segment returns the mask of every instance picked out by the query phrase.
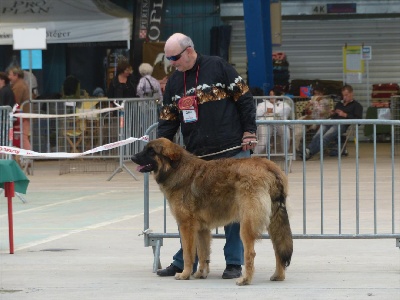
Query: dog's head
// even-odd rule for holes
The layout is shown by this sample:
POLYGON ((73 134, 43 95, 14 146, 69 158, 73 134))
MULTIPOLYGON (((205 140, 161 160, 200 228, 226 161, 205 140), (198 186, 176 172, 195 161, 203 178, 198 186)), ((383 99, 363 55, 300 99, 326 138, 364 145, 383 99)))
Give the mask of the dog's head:
POLYGON ((170 169, 175 167, 179 162, 184 151, 181 147, 176 144, 165 138, 160 138, 149 142, 144 148, 143 150, 132 157, 132 161, 137 164, 138 164, 137 171, 144 173, 154 171, 155 175, 161 172, 165 173, 170 169))

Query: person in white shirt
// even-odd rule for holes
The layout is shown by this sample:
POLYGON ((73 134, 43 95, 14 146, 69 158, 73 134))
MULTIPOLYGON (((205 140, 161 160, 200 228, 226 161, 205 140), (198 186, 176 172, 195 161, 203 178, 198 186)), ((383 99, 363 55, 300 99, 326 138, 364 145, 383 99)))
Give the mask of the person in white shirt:
MULTIPOLYGON (((284 102, 282 98, 278 98, 283 94, 280 91, 271 89, 268 95, 272 97, 268 99, 263 99, 263 101, 257 105, 256 115, 257 119, 285 120, 290 119, 291 110, 292 110, 291 106, 284 102)), ((265 154, 267 149, 267 144, 269 141, 271 136, 275 137, 276 144, 279 144, 281 152, 283 153, 285 149, 284 146, 286 140, 286 149, 289 150, 290 142, 290 130, 288 126, 280 125, 276 125, 270 128, 264 125, 260 125, 258 129, 259 132, 258 137, 258 144, 254 152, 257 154, 265 154), (279 139, 277 142, 277 137, 279 139)), ((278 151, 275 149, 275 153, 278 151)))
POLYGON ((37 78, 36 77, 32 72, 25 70, 23 71, 24 75, 24 80, 28 87, 31 87, 32 95, 32 99, 36 99, 39 95, 37 78))

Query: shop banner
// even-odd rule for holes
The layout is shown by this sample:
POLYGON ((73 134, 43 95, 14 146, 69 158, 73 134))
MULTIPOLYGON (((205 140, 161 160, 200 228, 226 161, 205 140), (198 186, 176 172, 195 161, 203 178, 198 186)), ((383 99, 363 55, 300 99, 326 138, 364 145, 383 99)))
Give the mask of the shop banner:
MULTIPOLYGON (((142 62, 147 62, 154 66, 157 56, 152 54, 150 58, 149 57, 144 50, 144 43, 156 43, 160 41, 162 30, 164 10, 164 0, 138 0, 136 3, 135 16, 135 20, 133 48, 134 52, 133 57, 134 72, 139 76, 137 69, 142 62)), ((154 67, 154 71, 152 75, 159 80, 163 79, 167 75, 159 74, 158 67, 154 67)))

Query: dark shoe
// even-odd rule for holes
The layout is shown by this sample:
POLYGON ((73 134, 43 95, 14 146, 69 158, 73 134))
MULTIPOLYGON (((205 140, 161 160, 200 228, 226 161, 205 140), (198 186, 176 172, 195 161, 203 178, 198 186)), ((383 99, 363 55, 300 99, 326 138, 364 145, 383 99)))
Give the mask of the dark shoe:
POLYGON ((183 271, 183 270, 172 264, 171 265, 164 269, 157 270, 157 275, 160 276, 164 277, 165 276, 175 276, 176 273, 182 273, 183 271))
POLYGON ((223 273, 222 276, 223 279, 229 279, 238 278, 242 275, 241 271, 242 269, 241 265, 239 265, 227 264, 226 268, 223 273))
POLYGON ((338 152, 335 148, 334 150, 329 151, 329 156, 334 157, 338 156, 338 152))
MULTIPOLYGON (((333 151, 332 149, 329 153, 329 156, 335 157, 338 156, 338 152, 335 148, 333 151)), ((348 152, 346 147, 342 152, 342 156, 348 156, 348 152)))

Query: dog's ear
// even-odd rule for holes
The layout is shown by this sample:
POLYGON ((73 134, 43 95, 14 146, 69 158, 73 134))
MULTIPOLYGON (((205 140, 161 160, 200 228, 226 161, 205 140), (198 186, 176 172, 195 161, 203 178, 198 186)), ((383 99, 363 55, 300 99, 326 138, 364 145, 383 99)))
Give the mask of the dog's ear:
POLYGON ((167 157, 172 161, 176 161, 180 160, 182 155, 182 151, 181 147, 174 143, 170 142, 167 146, 162 147, 162 154, 166 157, 167 157))
POLYGON ((181 159, 182 154, 182 150, 183 150, 180 146, 165 138, 159 138, 149 143, 155 152, 167 158, 172 161, 176 161, 181 159))

